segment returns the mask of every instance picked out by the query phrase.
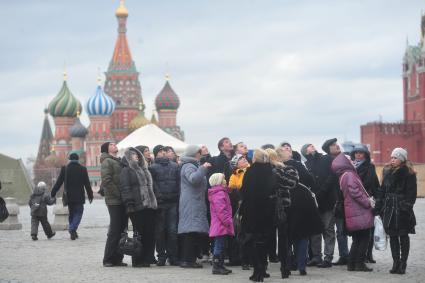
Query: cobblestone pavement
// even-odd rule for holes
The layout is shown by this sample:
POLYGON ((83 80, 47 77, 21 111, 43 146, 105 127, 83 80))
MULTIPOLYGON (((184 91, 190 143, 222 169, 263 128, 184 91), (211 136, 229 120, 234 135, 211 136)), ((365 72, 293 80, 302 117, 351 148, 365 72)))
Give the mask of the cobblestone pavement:
MULTIPOLYGON (((71 242, 67 231, 58 231, 56 236, 49 241, 39 229, 39 241, 32 241, 29 234, 30 227, 29 208, 21 207, 20 220, 24 226, 22 231, 0 231, 0 283, 54 282, 156 282, 217 282, 249 282, 250 271, 243 271, 239 268, 233 268, 233 274, 226 276, 219 276, 211 275, 211 265, 204 264, 204 269, 190 270, 167 266, 163 267, 139 268, 132 268, 130 258, 126 257, 124 261, 130 263, 128 267, 102 268, 102 259, 107 230, 108 220, 107 211, 103 201, 97 200, 91 205, 86 204, 84 217, 79 230, 80 239, 71 242)), ((378 264, 373 264, 374 271, 370 273, 347 272, 344 267, 333 267, 329 269, 307 268, 308 275, 302 277, 296 272, 286 281, 309 282, 376 282, 425 282, 425 248, 423 244, 425 240, 425 199, 418 199, 415 209, 418 223, 417 234, 411 236, 411 252, 406 276, 388 274, 392 262, 389 247, 385 252, 373 251, 378 264)), ((279 264, 271 264, 269 270, 271 277, 264 282, 281 282, 279 264)), ((49 212, 51 217, 51 208, 49 212)))

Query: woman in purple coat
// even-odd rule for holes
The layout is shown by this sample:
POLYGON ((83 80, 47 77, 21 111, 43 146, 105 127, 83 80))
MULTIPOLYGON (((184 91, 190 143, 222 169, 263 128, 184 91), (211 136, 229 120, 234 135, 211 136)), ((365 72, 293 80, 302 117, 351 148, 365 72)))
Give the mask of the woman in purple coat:
POLYGON ((226 185, 225 175, 221 173, 215 173, 208 179, 211 187, 208 191, 208 199, 210 203, 211 223, 209 234, 210 238, 214 238, 213 265, 212 274, 227 275, 232 272, 232 271, 224 267, 224 252, 228 236, 234 236, 234 229, 232 215, 232 209, 229 194, 229 190, 226 185))
POLYGON ((370 231, 374 224, 374 218, 372 210, 374 206, 374 201, 369 196, 362 184, 361 180, 349 158, 342 153, 341 153, 332 161, 332 170, 339 176, 340 188, 343 194, 344 201, 345 223, 345 227, 348 234, 352 236, 352 243, 349 254, 349 261, 347 267, 348 271, 372 271, 372 269, 367 267, 365 263, 369 239, 370 231))

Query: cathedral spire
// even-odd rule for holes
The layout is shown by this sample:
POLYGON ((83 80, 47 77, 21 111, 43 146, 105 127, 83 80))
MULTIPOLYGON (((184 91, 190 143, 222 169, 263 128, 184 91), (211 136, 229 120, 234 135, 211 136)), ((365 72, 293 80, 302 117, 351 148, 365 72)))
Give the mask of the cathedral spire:
POLYGON ((45 158, 49 156, 50 155, 52 140, 53 142, 53 135, 50 124, 48 118, 48 109, 44 109, 45 116, 42 129, 42 130, 37 157, 35 165, 35 168, 42 166, 44 163, 45 158))

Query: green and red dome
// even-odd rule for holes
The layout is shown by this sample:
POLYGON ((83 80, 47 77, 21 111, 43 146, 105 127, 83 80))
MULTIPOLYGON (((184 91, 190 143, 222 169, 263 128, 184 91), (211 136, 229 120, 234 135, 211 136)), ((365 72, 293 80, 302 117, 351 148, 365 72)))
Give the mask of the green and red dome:
POLYGON ((61 89, 54 99, 49 103, 48 110, 50 114, 54 117, 77 117, 77 112, 82 113, 82 106, 80 102, 74 96, 69 89, 67 85, 66 79, 64 79, 63 84, 61 89))
POLYGON ((157 96, 155 100, 156 109, 159 110, 165 110, 163 109, 170 110, 176 110, 178 109, 180 105, 180 101, 178 96, 177 95, 171 87, 168 80, 167 80, 163 88, 157 96))

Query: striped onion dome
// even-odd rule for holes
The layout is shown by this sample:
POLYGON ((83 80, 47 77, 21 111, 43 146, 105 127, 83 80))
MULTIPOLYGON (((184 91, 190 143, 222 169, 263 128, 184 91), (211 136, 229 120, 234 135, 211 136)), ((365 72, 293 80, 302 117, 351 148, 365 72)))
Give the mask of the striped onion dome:
POLYGON ((112 114, 112 113, 115 109, 115 103, 112 98, 105 94, 105 93, 100 85, 97 86, 96 92, 94 96, 90 97, 87 103, 87 107, 88 115, 93 116, 97 115, 108 116, 112 114))
POLYGON ((54 117, 76 117, 77 113, 82 111, 82 107, 80 102, 76 99, 69 89, 67 85, 66 79, 66 75, 65 75, 62 87, 61 89, 54 99, 49 103, 48 108, 50 114, 54 117))
POLYGON ((180 105, 180 101, 178 96, 177 95, 171 87, 167 75, 167 79, 165 84, 163 88, 157 96, 155 100, 155 105, 157 110, 167 109, 168 110, 176 110, 178 109, 180 105))

